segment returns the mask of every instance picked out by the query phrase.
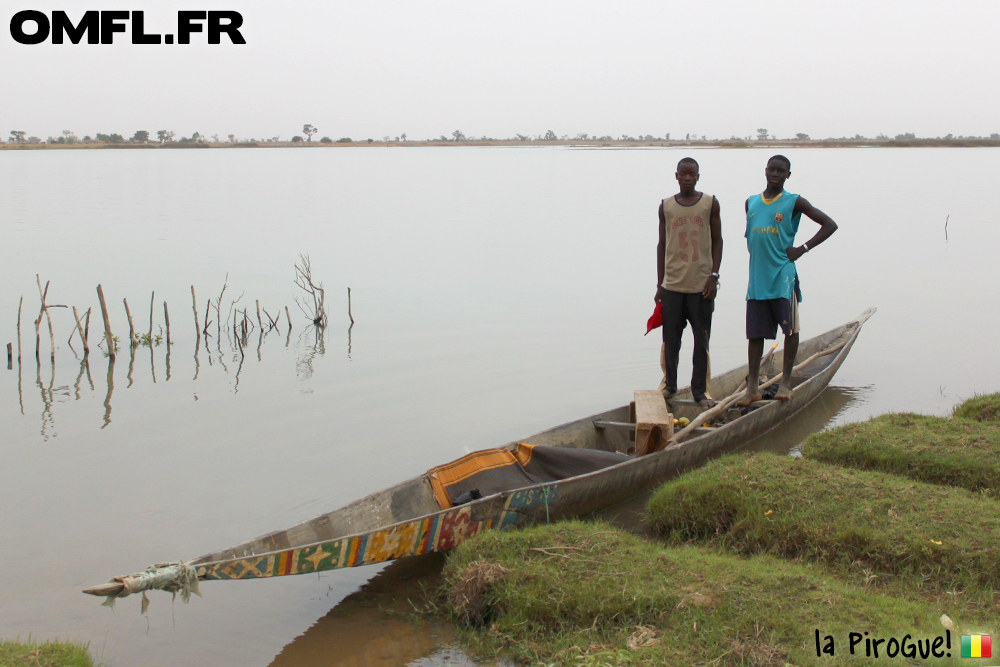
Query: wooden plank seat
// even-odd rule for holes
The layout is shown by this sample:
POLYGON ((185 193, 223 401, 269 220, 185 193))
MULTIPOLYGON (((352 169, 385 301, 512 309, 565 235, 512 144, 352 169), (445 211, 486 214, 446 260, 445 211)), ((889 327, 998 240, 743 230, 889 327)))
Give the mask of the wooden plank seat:
POLYGON ((637 457, 657 451, 665 446, 666 442, 673 436, 674 428, 672 415, 662 392, 658 390, 636 390, 635 397, 636 430, 635 434, 636 452, 637 457))

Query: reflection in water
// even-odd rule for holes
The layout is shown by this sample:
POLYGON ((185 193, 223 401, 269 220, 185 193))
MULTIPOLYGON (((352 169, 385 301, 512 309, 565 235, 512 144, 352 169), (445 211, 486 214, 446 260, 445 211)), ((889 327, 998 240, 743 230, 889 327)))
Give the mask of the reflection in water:
POLYGON ((430 554, 425 556, 411 557, 393 562, 356 592, 348 596, 301 635, 284 647, 271 663, 271 667, 359 667, 378 664, 387 667, 401 667, 405 665, 477 665, 459 649, 453 646, 456 630, 452 624, 434 619, 417 624, 407 619, 414 609, 411 603, 420 604, 425 588, 441 585, 441 573, 445 560, 441 554, 430 554))
MULTIPOLYGON (((50 358, 50 377, 48 383, 43 380, 40 360, 36 361, 36 382, 41 400, 41 437, 46 440, 55 436, 53 411, 56 393, 65 388, 67 397, 82 399, 81 385, 85 374, 91 391, 96 390, 89 364, 89 355, 85 352, 81 358, 78 354, 79 363, 74 382, 55 390, 55 358, 50 358)), ((251 331, 257 328, 242 311, 237 311, 242 320, 234 318, 233 325, 222 330, 229 345, 226 350, 221 347, 222 338, 217 339, 217 350, 211 350, 209 340, 211 334, 205 333, 205 347, 210 368, 217 361, 222 371, 229 374, 226 358, 229 354, 238 365, 233 376, 233 393, 239 392, 245 353, 244 345, 251 331)), ((325 331, 319 327, 313 327, 302 332, 297 341, 304 353, 296 359, 297 376, 303 379, 312 376, 314 359, 325 354, 325 331)), ((148 347, 150 355, 150 376, 153 384, 157 384, 156 365, 156 351, 161 347, 155 339, 129 347, 129 357, 126 390, 136 385, 135 369, 136 355, 141 345, 148 347)), ((115 360, 108 356, 107 392, 103 400, 103 428, 111 423, 115 360)), ((264 346, 271 331, 281 332, 275 324, 265 326, 258 331, 257 361, 262 363, 264 346)), ((17 369, 17 394, 21 414, 25 415, 25 402, 23 390, 23 367, 19 358, 17 369)), ((200 378, 201 336, 197 336, 194 354, 194 382, 200 378)), ((170 382, 172 375, 172 346, 167 346, 164 350, 166 381, 170 382)), ((284 347, 290 347, 291 331, 289 326, 284 347)))
POLYGON ((47 387, 42 383, 40 367, 40 362, 36 353, 36 384, 39 388, 43 405, 41 416, 41 435, 43 439, 47 441, 51 436, 49 432, 49 427, 54 425, 54 418, 52 412, 52 405, 53 401, 52 392, 52 387, 54 382, 55 368, 54 355, 51 360, 51 372, 49 386, 47 387))
POLYGON ((787 454, 803 442, 810 434, 826 429, 834 424, 837 417, 855 402, 864 400, 865 396, 873 390, 869 387, 853 388, 829 386, 811 403, 791 418, 780 424, 770 431, 745 446, 742 451, 764 451, 783 454, 787 454))
POLYGON ((112 412, 111 400, 114 388, 114 378, 115 356, 108 356, 107 388, 107 392, 104 404, 105 409, 104 420, 104 425, 100 428, 104 428, 111 423, 111 410, 112 412))
POLYGON ((313 362, 317 356, 322 357, 325 353, 325 336, 326 332, 324 327, 318 325, 312 324, 305 329, 299 337, 300 345, 311 332, 314 337, 312 345, 306 351, 298 360, 296 366, 297 376, 301 379, 307 379, 311 378, 314 372, 313 362))
POLYGON ((150 355, 151 369, 152 381, 155 385, 156 382, 155 367, 155 361, 154 348, 151 342, 149 346, 150 355))
POLYGON ((22 365, 20 355, 18 357, 18 394, 20 411, 23 416, 24 414, 23 394, 22 385, 22 365))
POLYGON ((74 385, 75 389, 75 400, 80 400, 80 383, 85 372, 87 376, 92 391, 94 388, 89 369, 89 355, 85 355, 80 363, 80 369, 74 385))

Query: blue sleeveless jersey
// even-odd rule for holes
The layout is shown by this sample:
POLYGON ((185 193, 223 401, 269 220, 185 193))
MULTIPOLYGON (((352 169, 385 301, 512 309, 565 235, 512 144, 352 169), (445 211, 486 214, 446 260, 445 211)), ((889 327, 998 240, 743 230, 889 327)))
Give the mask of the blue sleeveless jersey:
POLYGON ((798 195, 786 191, 770 204, 765 204, 761 195, 753 195, 748 201, 746 236, 750 256, 747 300, 763 300, 779 298, 790 299, 794 293, 801 302, 796 266, 786 255, 786 249, 793 246, 801 215, 794 210, 798 195))

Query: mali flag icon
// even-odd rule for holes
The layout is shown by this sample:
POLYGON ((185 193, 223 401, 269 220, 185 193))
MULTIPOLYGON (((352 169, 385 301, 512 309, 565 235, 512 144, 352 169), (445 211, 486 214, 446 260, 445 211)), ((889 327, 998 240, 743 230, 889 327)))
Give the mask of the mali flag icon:
POLYGON ((970 657, 974 658, 987 657, 991 657, 991 635, 961 635, 961 658, 970 657))

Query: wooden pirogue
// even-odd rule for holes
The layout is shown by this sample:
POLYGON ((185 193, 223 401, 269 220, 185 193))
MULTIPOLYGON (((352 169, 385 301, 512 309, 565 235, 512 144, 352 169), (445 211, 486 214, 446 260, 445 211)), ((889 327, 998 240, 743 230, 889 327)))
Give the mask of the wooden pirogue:
MULTIPOLYGON (((671 414, 695 420, 683 442, 667 442, 664 449, 638 457, 623 454, 630 449, 635 428, 629 405, 571 422, 494 450, 477 452, 308 521, 190 561, 152 566, 144 572, 112 579, 110 583, 86 589, 84 593, 115 598, 152 589, 180 592, 185 598, 197 589, 198 580, 233 580, 301 574, 377 563, 412 555, 449 550, 476 533, 586 515, 649 491, 664 481, 713 457, 740 448, 803 409, 824 390, 854 345, 864 322, 876 311, 873 307, 849 323, 800 343, 797 359, 809 361, 797 366, 792 381, 794 387, 790 401, 760 401, 745 409, 716 410, 723 421, 714 427, 697 428, 704 411, 692 401, 689 387, 667 400, 671 414)), ((710 388, 717 397, 735 395, 746 377, 747 365, 712 378, 710 388)), ((773 373, 783 365, 780 350, 762 368, 761 373, 773 373)))

